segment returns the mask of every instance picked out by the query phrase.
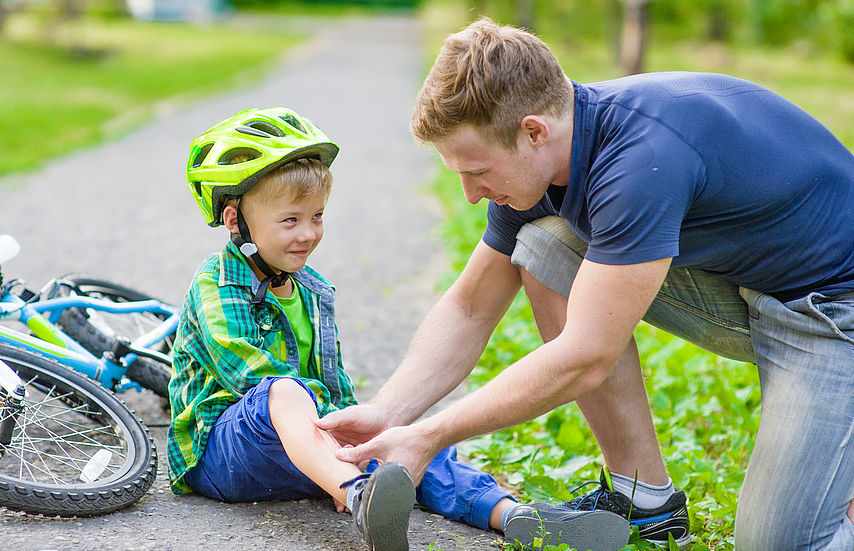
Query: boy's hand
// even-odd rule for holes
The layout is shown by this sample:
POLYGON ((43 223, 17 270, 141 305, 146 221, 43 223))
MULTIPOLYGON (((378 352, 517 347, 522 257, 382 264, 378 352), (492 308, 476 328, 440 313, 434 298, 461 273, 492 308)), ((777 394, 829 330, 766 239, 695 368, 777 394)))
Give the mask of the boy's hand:
POLYGON ((371 439, 389 427, 386 417, 379 408, 370 404, 362 404, 352 406, 329 414, 315 421, 315 425, 320 429, 329 432, 341 445, 359 445, 371 439))

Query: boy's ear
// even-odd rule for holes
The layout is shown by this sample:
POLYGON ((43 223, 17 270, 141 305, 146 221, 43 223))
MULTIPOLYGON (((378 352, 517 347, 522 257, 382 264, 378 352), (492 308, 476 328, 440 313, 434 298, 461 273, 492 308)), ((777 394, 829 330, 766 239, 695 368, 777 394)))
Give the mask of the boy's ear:
POLYGON ((237 222, 237 208, 232 204, 228 204, 230 205, 225 206, 222 213, 222 217, 223 223, 228 230, 232 233, 239 233, 239 230, 237 222))
POLYGON ((520 124, 521 130, 525 139, 532 147, 537 148, 545 144, 549 137, 550 129, 546 120, 539 116, 535 115, 528 115, 523 118, 520 124))

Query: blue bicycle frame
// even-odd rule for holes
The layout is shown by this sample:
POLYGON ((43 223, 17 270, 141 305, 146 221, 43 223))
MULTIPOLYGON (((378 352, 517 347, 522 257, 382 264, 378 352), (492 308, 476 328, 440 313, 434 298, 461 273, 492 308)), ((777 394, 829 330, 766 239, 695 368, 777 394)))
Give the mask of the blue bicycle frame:
POLYGON ((115 362, 108 353, 98 358, 54 325, 64 310, 71 308, 83 308, 118 314, 141 312, 166 315, 166 319, 145 334, 138 337, 129 344, 132 349, 144 349, 155 345, 174 333, 178 324, 179 311, 174 307, 156 300, 149 300, 121 303, 81 296, 53 298, 31 302, 27 302, 9 291, 0 298, 0 320, 9 319, 24 323, 34 335, 29 335, 0 324, 0 342, 5 342, 54 359, 68 367, 98 381, 107 388, 122 391, 128 388, 140 388, 137 384, 123 378, 127 368, 139 356, 130 352, 115 362))

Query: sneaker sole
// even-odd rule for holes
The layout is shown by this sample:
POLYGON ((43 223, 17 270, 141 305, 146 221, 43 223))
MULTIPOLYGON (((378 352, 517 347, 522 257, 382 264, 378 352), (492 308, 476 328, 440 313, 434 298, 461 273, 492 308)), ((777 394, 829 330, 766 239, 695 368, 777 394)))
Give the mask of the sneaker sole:
POLYGON ((365 504, 366 531, 370 534, 371 551, 408 551, 408 527, 409 517, 415 502, 415 490, 413 482, 407 471, 400 464, 390 463, 379 467, 375 474, 373 486, 370 491, 365 504))
POLYGON ((542 538, 542 545, 537 546, 568 544, 580 551, 614 551, 628 544, 630 530, 628 522, 619 515, 605 511, 578 511, 576 515, 569 515, 560 520, 541 519, 534 517, 517 517, 505 528, 505 540, 509 543, 516 541, 523 545, 532 546, 535 538, 542 538))

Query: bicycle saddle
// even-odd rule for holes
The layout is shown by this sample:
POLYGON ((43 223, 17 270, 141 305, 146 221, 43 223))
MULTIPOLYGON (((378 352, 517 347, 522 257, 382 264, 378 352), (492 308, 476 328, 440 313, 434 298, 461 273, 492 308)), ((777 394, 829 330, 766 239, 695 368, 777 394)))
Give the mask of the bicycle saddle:
POLYGON ((0 236, 0 265, 15 257, 20 252, 20 246, 16 239, 10 235, 4 234, 0 236))

